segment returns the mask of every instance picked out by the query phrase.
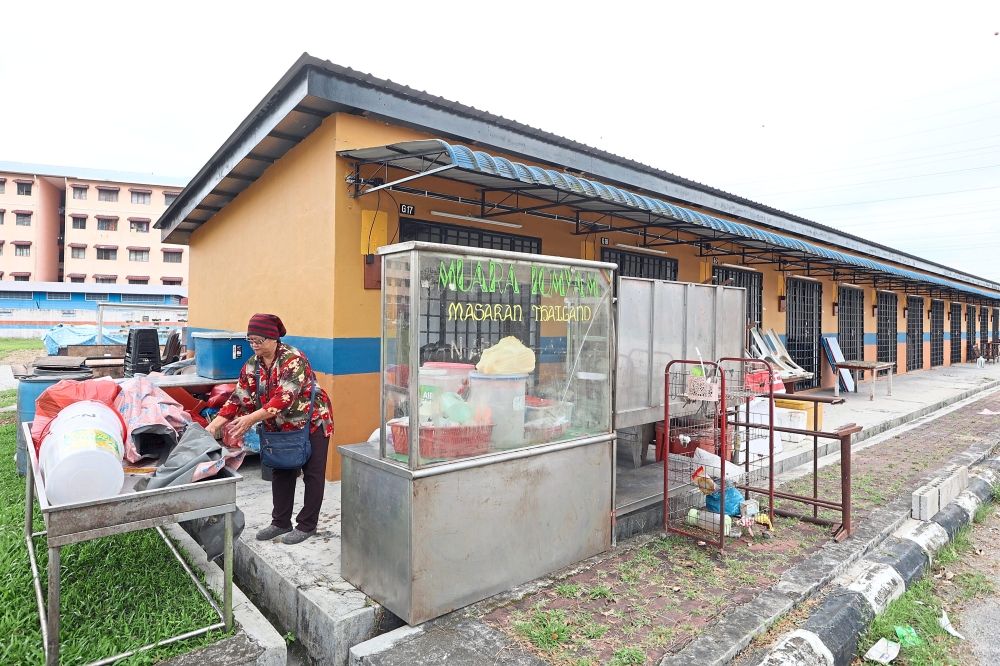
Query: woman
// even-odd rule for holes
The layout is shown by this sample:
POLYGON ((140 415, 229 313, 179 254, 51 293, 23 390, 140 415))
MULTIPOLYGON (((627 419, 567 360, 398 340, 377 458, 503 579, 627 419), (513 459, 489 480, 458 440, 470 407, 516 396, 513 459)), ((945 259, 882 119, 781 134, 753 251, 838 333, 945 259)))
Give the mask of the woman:
POLYGON ((306 423, 315 376, 305 355, 295 348, 281 342, 286 330, 279 317, 272 314, 256 314, 250 319, 247 329, 247 337, 254 354, 243 366, 236 389, 207 428, 216 438, 222 426, 231 421, 233 436, 239 438, 258 423, 263 423, 266 431, 290 431, 309 427, 311 455, 302 470, 305 484, 304 506, 297 516, 294 531, 291 522, 295 487, 298 470, 272 470, 272 523, 257 533, 256 540, 271 540, 283 535, 282 542, 286 544, 298 544, 315 534, 325 488, 325 470, 329 438, 333 432, 332 407, 326 392, 317 385, 311 423, 306 423))

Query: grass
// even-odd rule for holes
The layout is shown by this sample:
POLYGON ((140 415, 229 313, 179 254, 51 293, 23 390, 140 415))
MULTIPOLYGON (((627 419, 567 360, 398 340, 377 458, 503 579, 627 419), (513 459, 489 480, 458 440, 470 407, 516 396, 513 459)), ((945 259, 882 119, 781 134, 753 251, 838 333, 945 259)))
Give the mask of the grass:
POLYGON ((17 391, 16 389, 8 389, 6 390, 0 390, 0 408, 10 406, 15 404, 17 391))
MULTIPOLYGON (((219 621, 213 610, 202 597, 154 530, 145 530, 67 546, 62 549, 61 576, 61 663, 86 663, 219 621)), ((12 416, 3 413, 0 428, 0 560, 5 564, 0 582, 0 664, 44 663, 43 649, 26 548, 23 538, 24 484, 11 463, 15 446, 15 427, 12 416)), ((217 632, 164 646, 117 663, 124 664, 150 664, 218 641, 225 633, 217 632)), ((44 582, 47 559, 44 539, 38 539, 35 545, 44 582)), ((35 531, 42 529, 41 516, 36 510, 35 531)))
POLYGON ((555 593, 560 596, 566 598, 574 598, 580 595, 582 587, 577 584, 562 584, 556 586, 554 589, 555 593))
POLYGON ((571 632, 565 611, 556 609, 552 610, 544 610, 540 607, 536 607, 534 611, 524 620, 515 622, 514 627, 516 631, 538 648, 545 651, 552 651, 570 639, 571 632))
POLYGON ((895 630, 896 626, 912 626, 921 640, 921 644, 913 647, 902 647, 901 654, 907 664, 940 664, 951 663, 949 656, 949 647, 958 641, 946 633, 937 623, 942 611, 941 601, 934 592, 933 580, 925 577, 912 586, 903 596, 890 604, 884 613, 876 617, 868 631, 862 636, 858 643, 858 657, 863 656, 871 646, 881 638, 899 642, 895 630))
POLYGON ((41 340, 35 339, 13 338, 0 338, 0 364, 5 363, 6 357, 12 352, 26 350, 38 350, 43 349, 43 344, 41 340))
POLYGON ((642 650, 632 647, 625 647, 615 651, 609 666, 640 666, 646 663, 646 655, 642 650))

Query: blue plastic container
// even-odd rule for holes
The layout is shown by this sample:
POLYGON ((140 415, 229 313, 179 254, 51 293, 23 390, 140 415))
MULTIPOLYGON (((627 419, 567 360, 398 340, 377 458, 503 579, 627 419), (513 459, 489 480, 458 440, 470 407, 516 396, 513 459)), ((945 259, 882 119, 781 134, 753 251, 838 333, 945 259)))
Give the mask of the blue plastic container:
POLYGON ((34 420, 37 398, 49 387, 64 379, 79 380, 92 378, 92 370, 28 376, 19 379, 16 403, 17 407, 18 425, 16 433, 16 467, 18 475, 25 476, 27 467, 27 445, 21 424, 34 420))
POLYGON ((253 354, 244 332, 197 332, 192 334, 197 374, 212 379, 236 379, 247 359, 253 354))

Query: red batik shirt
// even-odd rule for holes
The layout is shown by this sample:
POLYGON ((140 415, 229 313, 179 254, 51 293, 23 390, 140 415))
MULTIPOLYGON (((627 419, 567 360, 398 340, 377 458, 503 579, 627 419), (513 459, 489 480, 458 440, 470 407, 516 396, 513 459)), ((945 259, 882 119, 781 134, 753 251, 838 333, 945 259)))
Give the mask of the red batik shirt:
MULTIPOLYGON (((315 377, 307 358, 298 349, 279 342, 274 361, 268 369, 255 354, 242 367, 236 388, 218 414, 226 419, 232 419, 238 415, 250 414, 260 408, 276 410, 276 415, 263 421, 265 431, 283 431, 298 430, 304 427, 309 408, 310 397, 315 377), (258 398, 258 376, 262 385, 258 398)), ((333 431, 332 407, 329 397, 322 388, 317 385, 310 432, 323 428, 323 432, 328 438, 333 431)))

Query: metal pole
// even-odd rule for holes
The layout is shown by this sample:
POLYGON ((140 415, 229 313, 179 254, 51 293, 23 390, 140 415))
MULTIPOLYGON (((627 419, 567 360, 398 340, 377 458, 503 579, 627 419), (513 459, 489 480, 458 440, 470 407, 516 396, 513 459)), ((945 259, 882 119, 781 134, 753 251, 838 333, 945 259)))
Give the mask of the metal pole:
POLYGON ((233 583, 233 512, 227 512, 224 517, 225 523, 224 564, 224 620, 227 633, 232 629, 233 613, 233 593, 232 589, 233 583))
POLYGON ((847 537, 852 535, 851 494, 852 475, 851 464, 851 446, 852 434, 846 434, 841 436, 841 502, 843 507, 842 512, 843 526, 847 537))
MULTIPOLYGON (((814 453, 813 460, 813 500, 818 499, 818 435, 813 434, 814 453)), ((818 404, 814 404, 813 409, 813 431, 818 433, 818 413, 820 408, 818 404)), ((818 517, 818 508, 815 504, 813 507, 813 518, 818 517)), ((839 376, 835 378, 835 385, 839 384, 839 376)))
POLYGON ((58 666, 60 645, 59 637, 60 611, 60 561, 61 547, 49 547, 48 552, 48 604, 47 615, 48 633, 46 647, 46 662, 48 666, 58 666))

